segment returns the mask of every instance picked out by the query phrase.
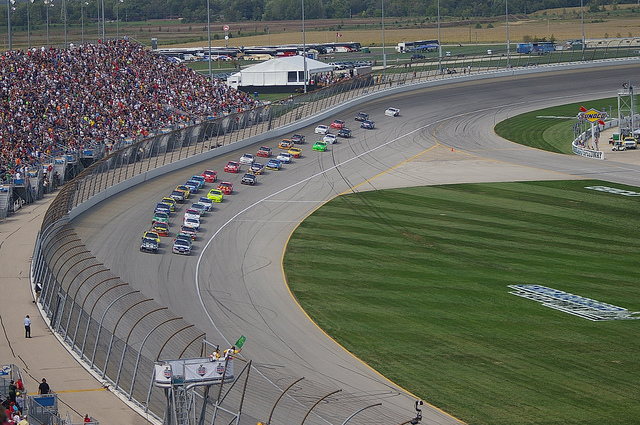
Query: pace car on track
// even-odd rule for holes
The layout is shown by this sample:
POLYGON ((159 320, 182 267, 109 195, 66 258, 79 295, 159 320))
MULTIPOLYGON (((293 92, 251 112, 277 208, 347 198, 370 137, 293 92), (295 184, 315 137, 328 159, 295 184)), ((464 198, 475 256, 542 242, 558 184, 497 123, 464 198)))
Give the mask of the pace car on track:
POLYGON ((219 184, 218 187, 219 190, 226 195, 230 195, 232 193, 233 189, 233 183, 224 181, 219 184))
POLYGON ((322 141, 318 141, 314 143, 313 148, 314 151, 319 151, 323 152, 327 150, 327 143, 322 141))
POLYGON ((207 195, 207 198, 214 202, 218 202, 218 203, 223 201, 224 195, 222 191, 218 189, 214 188, 209 191, 207 195))
POLYGON ((370 120, 366 120, 362 122, 360 127, 366 129, 374 129, 375 125, 376 124, 372 121, 370 120))
POLYGON ((225 172, 236 173, 238 173, 240 169, 240 163, 234 161, 230 161, 225 165, 224 170, 225 172))
POLYGON ((269 147, 265 146, 261 146, 258 150, 256 154, 257 156, 262 157, 270 157, 272 154, 272 149, 269 147))
POLYGON ((271 170, 280 170, 282 165, 281 161, 280 161, 276 159, 270 159, 267 163, 265 167, 266 169, 271 170))
POLYGON ((205 179, 206 182, 209 183, 215 182, 217 179, 217 172, 212 170, 205 170, 202 174, 202 175, 205 179))

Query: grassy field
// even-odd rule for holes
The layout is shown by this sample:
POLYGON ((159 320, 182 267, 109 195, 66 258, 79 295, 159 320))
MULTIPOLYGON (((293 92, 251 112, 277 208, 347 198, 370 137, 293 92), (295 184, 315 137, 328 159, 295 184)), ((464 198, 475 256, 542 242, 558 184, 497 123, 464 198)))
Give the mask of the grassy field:
POLYGON ((292 235, 283 263, 291 289, 308 314, 344 347, 399 385, 468 423, 493 425, 536 424, 616 425, 636 422, 639 415, 640 321, 593 322, 542 306, 538 303, 511 295, 508 284, 539 284, 638 311, 640 307, 640 285, 637 199, 584 189, 605 182, 571 181, 453 185, 376 191, 336 197, 305 220, 292 235))
POLYGON ((572 153, 570 141, 573 140, 573 125, 577 122, 576 117, 580 110, 580 106, 584 106, 588 109, 604 110, 617 118, 617 98, 608 98, 584 103, 576 103, 543 109, 519 115, 502 121, 495 126, 495 133, 508 140, 524 145, 552 152, 570 154, 572 153), (571 117, 565 119, 560 117, 571 117))
MULTIPOLYGON (((149 46, 152 38, 157 38, 159 47, 193 46, 200 47, 207 45, 207 26, 203 23, 185 23, 179 20, 153 20, 141 22, 127 22, 125 17, 119 23, 107 21, 105 30, 107 39, 125 35, 149 46)), ((524 41, 526 37, 562 40, 580 39, 582 32, 579 8, 564 8, 543 11, 530 15, 510 15, 509 28, 509 39, 514 43, 524 41)), ((212 46, 225 46, 223 25, 228 24, 230 28, 228 45, 235 47, 257 45, 269 45, 302 43, 301 21, 275 21, 271 22, 212 22, 212 46)), ((364 46, 382 46, 381 18, 354 18, 334 20, 306 20, 306 43, 322 43, 338 41, 358 41, 364 46), (341 39, 336 38, 338 33, 342 34, 341 39)), ((441 38, 443 45, 506 43, 506 27, 504 17, 482 18, 466 20, 443 16, 441 22, 441 38)), ((591 12, 585 6, 585 38, 640 37, 640 8, 634 5, 614 5, 598 12, 591 12)), ((438 38, 436 17, 412 18, 385 17, 385 44, 391 47, 402 41, 438 38)), ((26 48, 30 34, 32 47, 46 45, 46 25, 32 23, 29 34, 26 27, 15 26, 12 31, 13 48, 26 48)), ((87 16, 84 27, 71 21, 67 28, 67 41, 79 44, 83 39, 94 41, 101 36, 94 16, 87 16)), ((63 47, 65 39, 64 26, 52 19, 49 26, 49 44, 63 47)), ((0 34, 5 50, 8 46, 6 28, 0 30, 0 34)))

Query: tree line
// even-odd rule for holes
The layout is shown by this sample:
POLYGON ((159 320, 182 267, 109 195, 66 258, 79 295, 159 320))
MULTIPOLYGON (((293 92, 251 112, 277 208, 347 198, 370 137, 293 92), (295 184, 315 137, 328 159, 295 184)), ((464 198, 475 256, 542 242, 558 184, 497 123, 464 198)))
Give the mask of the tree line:
MULTIPOLYGON (((49 24, 64 24, 79 25, 83 18, 86 25, 96 21, 103 4, 105 21, 113 21, 117 17, 122 21, 143 21, 155 19, 181 18, 184 23, 202 23, 207 21, 207 0, 47 0, 47 4, 42 0, 14 2, 11 12, 12 27, 23 27, 46 24, 48 7, 49 24)), ((210 0, 211 22, 272 21, 301 20, 301 0, 210 0)), ((382 13, 382 0, 305 0, 305 18, 310 20, 317 19, 347 19, 351 17, 380 17, 382 13)), ((505 0, 440 0, 440 16, 467 19, 505 15, 505 0)), ((437 0, 387 0, 384 4, 384 16, 433 20, 438 14, 437 0)), ((580 0, 509 0, 508 5, 509 14, 529 14, 546 9, 580 7, 580 0)), ((603 5, 625 3, 614 0, 592 0, 583 2, 586 11, 598 11, 603 5)), ((0 13, 0 26, 7 27, 7 13, 0 13)), ((637 0, 625 0, 632 5, 637 0)))

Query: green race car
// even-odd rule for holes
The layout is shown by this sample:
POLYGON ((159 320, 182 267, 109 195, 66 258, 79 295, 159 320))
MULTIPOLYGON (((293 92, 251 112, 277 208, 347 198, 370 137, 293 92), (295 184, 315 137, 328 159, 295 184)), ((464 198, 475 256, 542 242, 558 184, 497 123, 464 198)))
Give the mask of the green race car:
POLYGON ((318 151, 323 152, 327 150, 327 143, 322 141, 319 141, 315 142, 312 149, 314 150, 312 151, 318 151))
POLYGON ((167 224, 169 223, 169 217, 167 213, 161 212, 156 212, 153 217, 152 220, 152 224, 158 222, 164 223, 167 224))
POLYGON ((214 188, 209 191, 206 197, 214 202, 222 202, 224 195, 222 191, 214 188))

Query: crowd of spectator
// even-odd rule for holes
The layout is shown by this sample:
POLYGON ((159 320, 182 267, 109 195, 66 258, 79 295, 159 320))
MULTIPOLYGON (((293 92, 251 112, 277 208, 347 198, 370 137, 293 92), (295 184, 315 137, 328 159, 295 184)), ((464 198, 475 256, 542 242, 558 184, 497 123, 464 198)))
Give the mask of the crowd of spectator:
POLYGON ((8 173, 13 175, 31 165, 40 164, 44 158, 63 152, 67 153, 82 150, 85 146, 106 145, 124 139, 147 135, 156 129, 189 122, 195 119, 235 112, 255 106, 256 100, 227 86, 224 81, 215 78, 210 80, 181 64, 175 64, 137 44, 124 39, 78 45, 67 49, 43 48, 6 52, 0 59, 0 177, 8 173))

